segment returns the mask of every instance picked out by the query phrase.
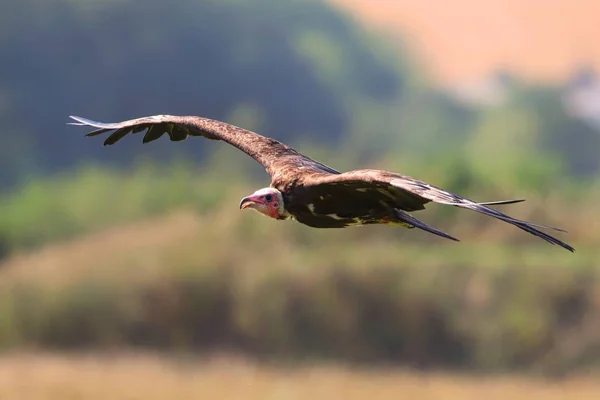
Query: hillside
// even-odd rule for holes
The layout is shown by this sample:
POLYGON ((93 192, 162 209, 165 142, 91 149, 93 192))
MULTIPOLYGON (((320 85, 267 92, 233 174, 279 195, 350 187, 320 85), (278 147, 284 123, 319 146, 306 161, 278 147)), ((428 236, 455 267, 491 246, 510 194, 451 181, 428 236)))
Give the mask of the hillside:
POLYGON ((450 7, 446 6, 440 7, 441 2, 434 0, 413 1, 405 0, 329 0, 347 9, 376 29, 392 32, 407 32, 414 47, 438 79, 445 84, 478 78, 499 68, 503 67, 530 78, 555 81, 566 79, 572 71, 583 63, 590 63, 600 70, 600 48, 597 44, 597 39, 600 35, 598 20, 600 13, 600 2, 593 0, 582 0, 575 2, 564 0, 534 0, 527 2, 516 0, 495 0, 483 2, 476 0, 455 0, 450 7))
POLYGON ((35 251, 17 253, 0 263, 0 347, 9 350, 125 350, 134 349, 178 351, 199 355, 224 350, 264 359, 315 362, 323 360, 365 365, 387 364, 428 369, 493 371, 520 370, 551 375, 582 372, 599 364, 587 356, 597 348, 600 329, 598 262, 594 248, 574 241, 575 255, 530 239, 500 223, 486 228, 479 224, 452 224, 452 233, 465 240, 461 243, 447 242, 422 232, 371 227, 342 230, 315 230, 291 223, 276 223, 255 215, 230 209, 239 195, 232 195, 209 213, 183 209, 142 221, 101 230, 60 243, 48 244, 35 251), (514 240, 502 235, 513 233, 514 240))
POLYGON ((129 354, 112 356, 92 355, 84 356, 30 355, 12 355, 0 359, 0 397, 14 399, 41 398, 51 400, 78 399, 98 400, 139 399, 149 400, 170 398, 183 399, 286 399, 290 400, 343 398, 349 400, 369 398, 384 399, 397 399, 400 392, 409 399, 470 400, 485 398, 491 400, 510 398, 515 400, 535 398, 549 400, 561 400, 567 398, 583 400, 597 399, 600 385, 593 377, 578 377, 558 382, 552 382, 516 377, 482 378, 445 374, 418 374, 403 370, 388 370, 384 371, 353 369, 336 365, 307 366, 292 369, 266 365, 238 358, 219 357, 205 361, 164 358, 148 355, 129 354))

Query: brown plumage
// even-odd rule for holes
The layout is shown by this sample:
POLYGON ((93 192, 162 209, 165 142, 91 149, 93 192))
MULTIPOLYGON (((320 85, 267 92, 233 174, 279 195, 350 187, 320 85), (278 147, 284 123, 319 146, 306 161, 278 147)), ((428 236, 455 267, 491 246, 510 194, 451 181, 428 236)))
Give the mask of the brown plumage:
POLYGON ((202 136, 208 139, 224 141, 243 151, 265 167, 272 179, 270 187, 262 189, 243 199, 239 208, 252 208, 267 216, 278 219, 292 218, 303 224, 317 228, 340 228, 353 225, 386 224, 415 227, 452 240, 457 239, 418 220, 408 213, 424 209, 426 203, 435 202, 473 210, 509 223, 552 244, 558 245, 570 251, 574 251, 573 247, 535 228, 560 229, 539 225, 515 219, 487 206, 516 203, 524 200, 514 200, 478 203, 410 177, 385 170, 358 170, 342 173, 301 154, 281 142, 233 125, 211 119, 193 116, 156 115, 115 123, 101 123, 79 117, 71 116, 77 122, 69 124, 98 128, 85 136, 94 136, 112 131, 105 141, 104 145, 111 145, 130 133, 146 132, 143 138, 144 144, 157 139, 166 133, 173 142, 183 140, 190 136, 202 136))

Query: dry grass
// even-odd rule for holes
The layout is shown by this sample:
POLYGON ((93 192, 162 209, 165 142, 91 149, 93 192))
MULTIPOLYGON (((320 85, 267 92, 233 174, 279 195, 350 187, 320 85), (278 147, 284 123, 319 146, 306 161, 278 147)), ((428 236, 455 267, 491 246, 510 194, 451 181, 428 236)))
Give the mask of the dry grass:
POLYGON ((529 77, 556 80, 562 80, 581 63, 587 62, 600 69, 600 47, 596 45, 600 32, 600 26, 597 22, 600 11, 600 3, 594 0, 582 0, 575 2, 564 0, 533 0, 526 2, 518 0, 495 0, 491 1, 461 0, 445 3, 438 0, 329 0, 334 3, 348 9, 360 19, 368 22, 372 28, 396 32, 406 32, 437 77, 445 83, 454 83, 459 80, 479 77, 500 67, 507 67, 529 77))
MULTIPOLYGON (((463 240, 460 244, 442 240, 420 231, 399 229, 393 230, 381 226, 340 230, 319 230, 305 227, 293 222, 276 223, 249 213, 234 212, 227 206, 208 214, 200 214, 188 209, 182 209, 135 223, 121 225, 44 246, 34 251, 21 252, 0 263, 0 283, 43 281, 49 286, 61 285, 78 279, 94 271, 98 273, 127 275, 122 269, 124 265, 134 265, 145 270, 154 270, 162 255, 168 257, 177 254, 197 254, 203 261, 229 259, 238 255, 245 264, 252 263, 245 251, 253 253, 255 264, 263 264, 269 258, 261 253, 254 254, 257 248, 265 250, 271 246, 290 257, 295 256, 315 264, 325 255, 336 253, 336 259, 351 265, 365 265, 364 259, 374 260, 394 256, 398 263, 416 263, 424 265, 435 265, 453 260, 457 263, 472 265, 484 259, 488 266, 503 266, 514 261, 516 253, 520 258, 519 262, 528 265, 543 265, 551 261, 559 265, 598 265, 595 244, 600 236, 599 225, 593 221, 584 224, 585 212, 572 216, 576 220, 568 235, 557 235, 577 248, 575 255, 550 246, 505 224, 496 222, 483 226, 477 225, 472 214, 464 213, 465 221, 459 221, 451 227, 440 226, 463 240), (532 246, 518 250, 509 244, 527 239, 532 246), (436 252, 423 251, 432 245, 436 245, 436 252)), ((517 217, 534 220, 551 220, 545 216, 522 215, 525 209, 517 217)), ((559 209, 559 205, 551 204, 547 209, 559 209)), ((138 270, 133 275, 138 276, 142 271, 138 270)), ((299 267, 306 269, 303 262, 299 267)))
POLYGON ((0 358, 0 399, 57 400, 86 399, 90 400, 105 399, 145 399, 290 399, 394 399, 401 398, 425 400, 430 399, 523 399, 532 400, 597 399, 600 395, 600 382, 589 378, 574 378, 559 382, 550 382, 516 377, 480 378, 442 374, 418 374, 397 370, 353 370, 336 366, 312 366, 288 368, 260 365, 245 360, 223 357, 205 361, 176 361, 149 355, 83 356, 43 355, 11 355, 0 358))
POLYGON ((169 248, 178 243, 187 241, 196 237, 200 228, 197 213, 183 209, 167 215, 149 219, 136 223, 118 226, 65 241, 47 245, 35 251, 17 254, 4 263, 0 263, 1 274, 0 281, 37 279, 36 277, 43 276, 45 281, 51 284, 63 284, 68 281, 72 281, 93 270, 99 271, 106 270, 107 266, 116 260, 126 259, 128 255, 137 255, 149 253, 156 253, 169 248))

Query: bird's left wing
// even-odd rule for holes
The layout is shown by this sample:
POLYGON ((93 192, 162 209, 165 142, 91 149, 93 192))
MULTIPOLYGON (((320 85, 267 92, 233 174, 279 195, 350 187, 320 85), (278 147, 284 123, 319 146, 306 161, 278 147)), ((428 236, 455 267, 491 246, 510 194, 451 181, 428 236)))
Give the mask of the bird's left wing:
POLYGON ((112 145, 131 132, 133 134, 146 131, 142 141, 146 143, 157 139, 166 133, 172 141, 180 141, 185 139, 189 136, 201 136, 213 140, 221 140, 235 147, 244 152, 264 166, 268 173, 272 176, 282 171, 302 170, 307 172, 311 171, 320 174, 335 174, 339 172, 301 154, 289 146, 276 140, 242 128, 220 121, 194 116, 155 115, 114 123, 103 123, 76 116, 70 116, 75 122, 71 122, 70 125, 89 126, 97 129, 90 132, 85 136, 94 136, 114 131, 104 140, 104 145, 112 145))
POLYGON ((337 189, 342 193, 346 193, 350 190, 358 196, 380 195, 384 194, 395 201, 395 207, 401 210, 412 211, 423 209, 425 204, 429 202, 434 202, 472 210, 498 219, 513 225, 552 244, 560 246, 570 251, 574 251, 573 247, 535 228, 543 228, 566 232, 562 229, 536 224, 516 219, 487 206, 516 203, 524 200, 511 200, 479 203, 413 178, 392 172, 380 170, 356 170, 337 175, 325 176, 317 176, 303 183, 306 189, 319 187, 322 191, 326 185, 329 191, 335 193, 337 189))

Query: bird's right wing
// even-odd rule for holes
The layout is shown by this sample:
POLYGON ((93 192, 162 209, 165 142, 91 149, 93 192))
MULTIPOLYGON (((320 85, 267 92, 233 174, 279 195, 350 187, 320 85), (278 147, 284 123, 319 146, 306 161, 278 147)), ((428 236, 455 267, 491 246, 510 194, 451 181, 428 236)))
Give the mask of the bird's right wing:
POLYGON ((437 203, 449 205, 472 210, 498 219, 513 225, 552 244, 560 246, 570 251, 574 251, 573 247, 537 229, 542 228, 551 229, 564 232, 564 230, 548 226, 541 225, 516 219, 489 207, 487 205, 500 204, 508 204, 518 202, 522 200, 512 200, 496 202, 479 203, 416 179, 389 171, 375 170, 358 170, 332 176, 317 176, 304 183, 306 190, 317 189, 334 194, 339 193, 340 201, 352 202, 354 197, 357 201, 362 196, 381 196, 382 193, 394 201, 396 207, 401 210, 412 211, 423 209, 425 204, 431 201, 437 203))
POLYGON ((189 136, 201 136, 213 140, 221 140, 235 147, 244 152, 264 166, 268 173, 272 176, 283 171, 296 171, 311 172, 319 174, 336 174, 340 172, 305 156, 283 143, 248 130, 220 121, 194 116, 155 115, 114 123, 103 123, 76 116, 70 116, 74 121, 70 125, 87 126, 98 128, 85 136, 94 136, 113 131, 104 141, 104 145, 112 145, 131 132, 133 134, 146 131, 142 141, 146 143, 157 139, 166 133, 172 141, 180 141, 185 139, 189 136))

